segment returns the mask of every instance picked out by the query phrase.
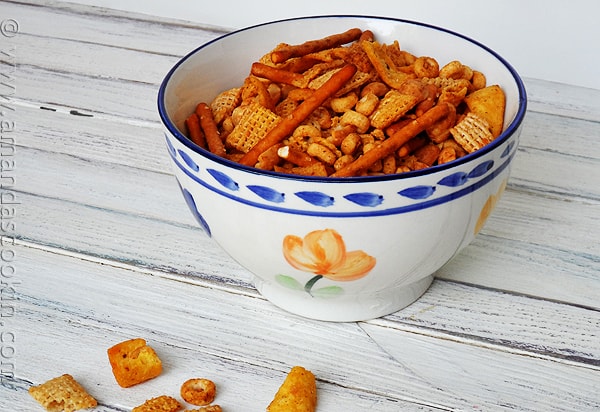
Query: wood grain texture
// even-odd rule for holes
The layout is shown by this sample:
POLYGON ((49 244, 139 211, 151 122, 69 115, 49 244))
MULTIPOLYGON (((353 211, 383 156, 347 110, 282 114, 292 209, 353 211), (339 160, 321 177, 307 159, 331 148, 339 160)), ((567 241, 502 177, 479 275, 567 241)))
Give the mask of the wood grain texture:
POLYGON ((18 88, 5 101, 4 117, 15 121, 15 187, 4 186, 17 195, 16 215, 5 246, 15 253, 13 284, 2 283, 0 410, 40 410, 26 392, 29 386, 66 372, 71 373, 99 399, 101 411, 126 411, 150 397, 167 392, 176 395, 183 380, 199 374, 216 380, 219 390, 218 402, 228 411, 259 411, 265 408, 291 366, 301 363, 318 377, 319 411, 446 411, 453 410, 518 411, 594 411, 600 409, 600 144, 600 91, 525 78, 530 101, 507 191, 476 240, 439 272, 431 288, 413 305, 383 318, 361 323, 323 323, 288 315, 263 299, 252 286, 252 276, 222 251, 196 224, 185 204, 172 173, 156 108, 157 89, 166 71, 184 54, 224 32, 213 27, 68 3, 38 1, 0 1, 1 18, 13 18, 21 24, 17 37, 1 39, 0 48, 10 47, 15 58, 0 60, 0 74, 13 69, 18 88), (106 349, 117 341, 138 336, 147 339, 165 362, 165 373, 155 380, 125 391, 115 384, 106 359, 106 349))
MULTIPOLYGON (((70 372, 90 388, 101 403, 130 408, 150 395, 177 390, 179 384, 191 374, 211 375, 220 385, 220 401, 233 410, 261 410, 260 405, 268 401, 287 365, 302 364, 314 371, 319 378, 320 406, 325 410, 352 410, 357 406, 377 405, 377 410, 395 410, 405 402, 410 411, 425 406, 434 409, 492 408, 498 401, 517 402, 522 410, 581 410, 598 405, 591 390, 598 367, 575 367, 560 360, 527 355, 527 347, 521 352, 506 351, 501 344, 494 348, 480 344, 462 333, 452 337, 443 330, 425 334, 426 328, 412 329, 401 326, 393 317, 359 324, 315 322, 284 313, 259 297, 198 285, 193 287, 150 273, 141 275, 134 265, 128 268, 97 264, 93 261, 19 246, 20 265, 19 322, 13 331, 21 344, 18 371, 33 383, 38 383, 59 372, 70 372), (161 377, 129 390, 123 390, 115 384, 106 357, 106 349, 116 342, 134 336, 145 336, 165 363, 165 372, 161 377), (556 393, 558 398, 543 399, 531 394, 556 393), (35 333, 42 323, 45 334, 35 333), (257 377, 262 381, 258 388, 253 381, 257 377), (53 348, 49 353, 41 348, 53 348)), ((528 301, 518 307, 531 309, 531 318, 510 316, 509 303, 495 307, 511 328, 528 330, 533 336, 534 313, 544 313, 544 307, 536 307, 537 300, 528 301)), ((418 323, 435 316, 435 309, 427 310, 411 307, 406 317, 418 323)), ((438 303, 440 294, 457 295, 441 285, 428 291, 429 299, 438 303)), ((497 314, 478 324, 483 330, 500 326, 497 314)), ((586 311, 580 309, 578 327, 598 320, 585 318, 586 311)), ((598 343, 589 341, 578 343, 599 354, 598 343)), ((558 332, 569 327, 555 322, 549 329, 558 332)), ((464 303, 454 300, 455 309, 464 312, 464 303)), ((443 317, 451 311, 439 310, 443 317)))

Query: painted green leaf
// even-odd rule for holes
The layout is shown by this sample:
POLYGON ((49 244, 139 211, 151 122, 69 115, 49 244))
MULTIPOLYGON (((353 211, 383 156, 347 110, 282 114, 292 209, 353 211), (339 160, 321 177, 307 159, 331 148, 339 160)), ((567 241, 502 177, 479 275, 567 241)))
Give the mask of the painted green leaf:
POLYGON ((315 297, 324 298, 331 298, 337 296, 338 296, 343 293, 343 289, 341 287, 337 286, 327 286, 329 287, 325 287, 317 289, 312 291, 312 295, 315 297))
POLYGON ((280 274, 275 277, 275 278, 278 283, 287 288, 295 290, 303 290, 303 286, 295 279, 292 277, 286 275, 280 274))

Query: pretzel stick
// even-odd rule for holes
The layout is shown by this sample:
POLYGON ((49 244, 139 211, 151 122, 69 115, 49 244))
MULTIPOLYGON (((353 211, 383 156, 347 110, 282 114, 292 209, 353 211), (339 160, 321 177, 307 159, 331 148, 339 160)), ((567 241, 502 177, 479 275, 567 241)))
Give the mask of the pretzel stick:
POLYGON ((289 45, 285 44, 281 45, 271 53, 271 59, 273 63, 281 63, 292 57, 300 57, 312 53, 339 46, 353 41, 359 38, 362 34, 362 30, 358 28, 354 28, 342 33, 335 34, 316 40, 312 40, 296 45, 289 45))
POLYGON ((394 134, 395 132, 399 130, 405 126, 414 119, 410 118, 403 118, 398 121, 394 123, 393 123, 385 129, 385 131, 386 135, 390 136, 394 134))
POLYGON ((374 33, 370 30, 365 30, 360 36, 358 40, 361 41, 374 41, 374 33))
POLYGON ((346 84, 350 80, 357 70, 356 66, 350 64, 343 67, 334 74, 320 87, 314 91, 312 95, 305 100, 298 106, 294 110, 289 116, 284 118, 247 152, 240 160, 241 165, 254 166, 260 154, 275 144, 279 143, 288 136, 315 110, 322 105, 325 100, 332 96, 346 84))
POLYGON ((305 81, 303 74, 296 73, 289 71, 280 69, 270 66, 264 64, 259 62, 254 62, 251 67, 251 73, 252 75, 270 80, 274 82, 281 83, 302 87, 302 85, 305 81))
POLYGON ((448 114, 450 111, 448 104, 442 104, 432 108, 421 116, 413 120, 405 126, 397 131, 387 139, 352 162, 331 175, 333 177, 348 177, 355 176, 367 169, 374 163, 399 149, 404 144, 424 130, 448 114))
POLYGON ((300 57, 287 60, 286 62, 278 66, 279 69, 285 70, 296 73, 301 73, 312 67, 316 64, 323 61, 310 56, 300 56, 300 57))
POLYGON ((219 156, 224 157, 226 152, 211 111, 210 107, 205 103, 199 103, 196 108, 196 113, 200 120, 200 124, 204 132, 209 151, 219 156))
POLYGON ((416 136, 402 145, 397 151, 397 155, 401 158, 409 155, 427 144, 428 140, 425 136, 416 136))
POLYGON ((189 134, 190 139, 196 144, 201 147, 206 149, 206 142, 204 134, 201 129, 199 118, 196 113, 192 113, 185 121, 186 126, 189 134))

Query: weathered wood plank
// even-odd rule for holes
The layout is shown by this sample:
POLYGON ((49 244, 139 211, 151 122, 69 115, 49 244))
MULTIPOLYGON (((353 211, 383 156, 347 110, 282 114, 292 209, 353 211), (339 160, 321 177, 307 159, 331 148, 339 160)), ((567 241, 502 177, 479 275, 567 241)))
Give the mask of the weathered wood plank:
POLYGON ((516 361, 513 356, 493 349, 485 349, 475 346, 466 345, 462 342, 447 343, 444 351, 439 351, 438 341, 432 338, 422 338, 406 333, 399 333, 390 327, 375 327, 371 324, 362 324, 363 329, 407 369, 416 371, 421 379, 435 388, 448 388, 454 393, 466 399, 471 410, 540 411, 594 411, 600 409, 600 397, 597 392, 598 370, 573 367, 562 364, 539 362, 528 357, 526 353, 522 354, 523 358, 516 361))
MULTIPOLYGON (((22 106, 42 107, 67 113, 74 109, 85 116, 93 115, 100 119, 109 120, 115 119, 118 123, 143 124, 150 122, 156 123, 159 119, 156 106, 156 102, 158 91, 158 85, 138 82, 129 82, 103 78, 95 78, 69 73, 54 72, 43 69, 20 65, 18 73, 20 85, 17 93, 11 97, 11 102, 16 110, 22 106)), ((3 68, 0 62, 0 70, 3 68)))
POLYGON ((249 286, 251 275, 229 257, 196 225, 175 224, 171 225, 159 220, 101 209, 96 206, 65 202, 50 198, 38 198, 24 194, 20 197, 19 222, 16 236, 20 239, 37 244, 136 265, 142 268, 178 273, 183 276, 197 276, 203 279, 215 278, 222 284, 249 286))
MULTIPOLYGON (((15 50, 14 54, 18 57, 21 65, 33 68, 42 68, 47 71, 59 73, 70 73, 76 75, 89 76, 90 80, 94 78, 117 80, 125 82, 137 82, 154 84, 159 79, 167 73, 178 56, 172 56, 157 54, 146 51, 101 44, 87 44, 83 42, 53 37, 35 37, 24 35, 15 36, 13 43, 15 50), (123 62, 119 64, 111 64, 111 62, 123 62), (73 55, 79 57, 73 60, 73 55)), ((95 23, 97 27, 102 27, 100 23, 95 23)))
POLYGON ((34 38, 73 41, 91 46, 102 45, 151 53, 174 56, 182 56, 194 48, 227 32, 225 29, 214 26, 147 15, 80 5, 74 2, 67 2, 38 0, 16 1, 3 1, 3 14, 20 22, 19 35, 23 35, 33 42, 34 38))
POLYGON ((535 79, 525 79, 528 96, 529 106, 529 110, 547 113, 559 116, 571 117, 573 118, 598 122, 600 119, 600 90, 575 86, 566 84, 551 82, 535 79))
POLYGON ((586 363, 600 371, 600 312, 575 306, 510 294, 462 284, 437 280, 421 298, 408 307, 384 318, 384 320, 369 321, 390 328, 405 329, 410 332, 423 329, 434 335, 438 333, 454 340, 476 341, 479 345, 501 350, 545 358, 555 358, 586 363))
MULTIPOLYGON (((589 269, 600 269, 598 255, 599 251, 594 242, 590 242, 600 231, 600 204, 592 201, 583 201, 579 202, 559 199, 549 196, 540 196, 516 190, 511 190, 498 202, 496 211, 489 218, 488 224, 482 232, 487 236, 499 239, 507 239, 542 248, 546 248, 550 251, 573 253, 579 253, 581 257, 589 259, 589 269)), ((582 273, 594 273, 587 272, 582 266, 582 273)), ((539 261, 545 261, 544 257, 540 257, 539 261)))
POLYGON ((518 293, 541 298, 599 309, 598 262, 597 255, 583 255, 515 241, 504 241, 500 243, 497 239, 480 236, 464 250, 435 274, 438 278, 518 293))
POLYGON ((600 158, 571 156, 549 151, 542 151, 524 147, 519 149, 512 166, 513 177, 510 181, 511 185, 523 190, 533 191, 546 196, 580 198, 581 201, 589 201, 597 205, 600 200, 600 158), (576 163, 578 167, 572 167, 576 163))
POLYGON ((531 111, 526 114, 523 124, 523 132, 520 147, 531 150, 533 149, 560 154, 575 158, 597 159, 600 152, 600 141, 596 138, 600 132, 600 121, 590 121, 571 117, 559 116, 541 112, 531 111))
POLYGON ((49 152, 51 157, 55 154, 64 154, 65 159, 71 157, 79 159, 84 163, 101 165, 106 163, 172 175, 172 166, 167 151, 163 130, 158 120, 137 122, 123 122, 119 119, 102 117, 98 115, 92 117, 72 115, 64 111, 43 110, 36 106, 29 105, 18 107, 11 115, 16 123, 15 141, 18 146, 37 150, 42 157, 43 152, 49 152))

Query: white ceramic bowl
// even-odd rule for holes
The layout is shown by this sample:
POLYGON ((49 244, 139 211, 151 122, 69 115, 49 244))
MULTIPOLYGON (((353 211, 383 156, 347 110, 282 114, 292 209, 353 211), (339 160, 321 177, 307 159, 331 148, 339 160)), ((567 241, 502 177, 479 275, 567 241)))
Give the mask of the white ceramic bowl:
POLYGON ((493 51, 473 40, 447 30, 420 23, 389 18, 354 16, 320 16, 273 22, 236 31, 199 47, 179 61, 167 75, 159 90, 158 109, 164 126, 168 153, 173 162, 176 177, 188 205, 201 226, 226 252, 254 275, 256 288, 272 303, 290 312, 314 319, 333 321, 358 321, 383 316, 409 305, 425 292, 437 271, 472 241, 505 187, 526 109, 526 93, 521 79, 512 67, 493 51), (486 74, 489 84, 499 84, 505 91, 507 102, 503 134, 484 149, 447 164, 416 172, 378 177, 342 178, 305 178, 260 171, 219 158, 194 145, 182 133, 184 120, 199 101, 209 101, 221 91, 241 84, 253 62, 280 42, 294 44, 344 31, 353 27, 372 30, 379 42, 390 43, 398 39, 402 48, 414 54, 436 57, 441 66, 452 60, 458 60, 486 74))

